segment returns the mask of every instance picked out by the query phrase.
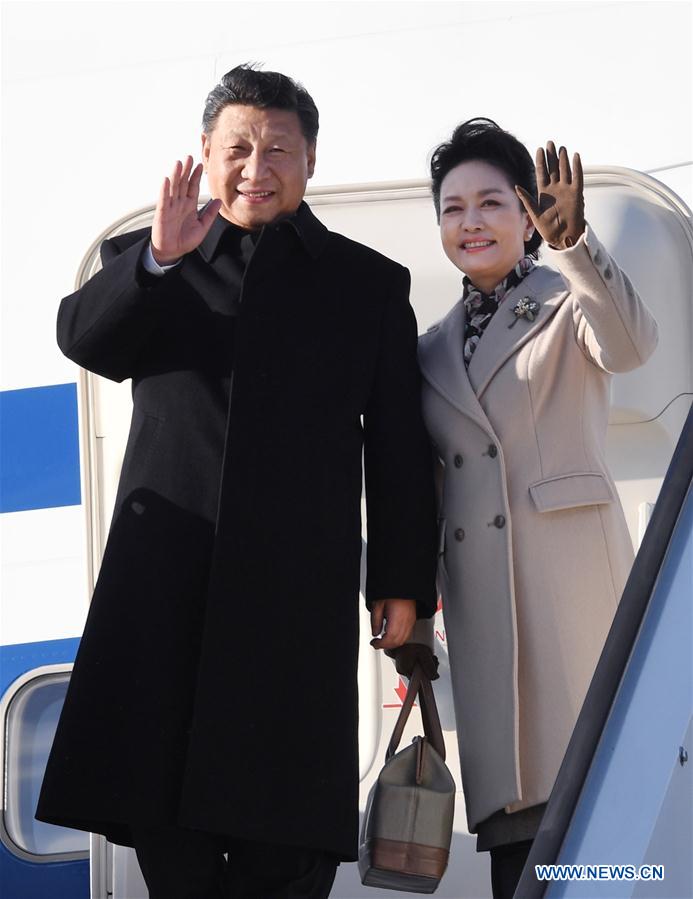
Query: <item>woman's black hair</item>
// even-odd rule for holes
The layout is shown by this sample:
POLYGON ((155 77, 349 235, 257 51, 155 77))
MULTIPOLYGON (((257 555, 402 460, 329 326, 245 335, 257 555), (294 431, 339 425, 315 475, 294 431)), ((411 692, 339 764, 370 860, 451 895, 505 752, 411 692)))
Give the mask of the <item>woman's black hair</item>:
MULTIPOLYGON (((520 185, 533 197, 537 199, 537 188, 534 162, 525 146, 513 135, 502 129, 493 121, 487 118, 479 117, 468 120, 456 127, 449 141, 439 144, 433 152, 430 165, 433 197, 437 217, 440 221, 440 194, 442 182, 447 174, 460 163, 471 161, 487 162, 501 170, 507 177, 511 186, 520 185)), ((525 244, 525 252, 535 256, 543 240, 536 227, 533 234, 525 244)))
POLYGON ((252 64, 242 64, 227 72, 209 94, 206 100, 202 124, 204 133, 208 135, 213 131, 222 110, 229 105, 245 105, 260 108, 270 108, 294 111, 299 119, 303 135, 309 145, 315 144, 318 132, 319 122, 318 110, 312 98, 302 84, 280 73, 268 71, 260 71, 252 64))

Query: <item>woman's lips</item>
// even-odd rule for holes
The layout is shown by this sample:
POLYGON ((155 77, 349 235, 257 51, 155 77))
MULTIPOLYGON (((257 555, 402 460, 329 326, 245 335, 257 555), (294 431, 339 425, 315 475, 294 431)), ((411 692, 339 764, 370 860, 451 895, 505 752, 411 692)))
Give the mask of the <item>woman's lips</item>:
POLYGON ((465 241, 460 246, 461 250, 467 253, 478 253, 488 249, 495 244, 495 241, 489 240, 485 241, 465 241))

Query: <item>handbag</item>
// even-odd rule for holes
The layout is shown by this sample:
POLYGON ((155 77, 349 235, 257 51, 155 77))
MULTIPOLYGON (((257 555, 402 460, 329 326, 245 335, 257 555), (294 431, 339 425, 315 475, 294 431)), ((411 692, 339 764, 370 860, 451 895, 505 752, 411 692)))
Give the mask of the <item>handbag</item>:
POLYGON ((445 764, 445 746, 431 682, 417 663, 413 669, 407 692, 386 753, 386 762, 368 796, 359 845, 359 870, 363 884, 380 888, 430 894, 435 891, 447 867, 451 841, 456 787, 453 777, 445 764), (425 736, 416 736, 411 744, 397 753, 398 747, 417 694, 418 694, 425 736))

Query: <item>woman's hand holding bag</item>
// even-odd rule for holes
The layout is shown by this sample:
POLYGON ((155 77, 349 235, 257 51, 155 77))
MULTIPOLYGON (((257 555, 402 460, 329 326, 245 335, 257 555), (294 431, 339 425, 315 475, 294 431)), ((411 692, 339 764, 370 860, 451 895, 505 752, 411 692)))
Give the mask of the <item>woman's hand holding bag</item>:
POLYGON ((393 650, 386 651, 386 655, 394 659, 397 672, 404 677, 411 678, 415 665, 419 664, 425 676, 431 681, 438 679, 438 660, 429 646, 419 642, 408 642, 393 650))

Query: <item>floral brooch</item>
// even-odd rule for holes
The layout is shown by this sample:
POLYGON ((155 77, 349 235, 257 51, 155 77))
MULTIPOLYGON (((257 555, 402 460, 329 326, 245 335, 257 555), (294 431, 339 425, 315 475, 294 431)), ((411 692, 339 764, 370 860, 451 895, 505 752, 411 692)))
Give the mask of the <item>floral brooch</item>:
POLYGON ((533 322, 540 308, 540 304, 536 301, 528 297, 524 297, 513 307, 512 311, 516 317, 507 328, 512 328, 520 318, 526 318, 529 322, 533 322))

